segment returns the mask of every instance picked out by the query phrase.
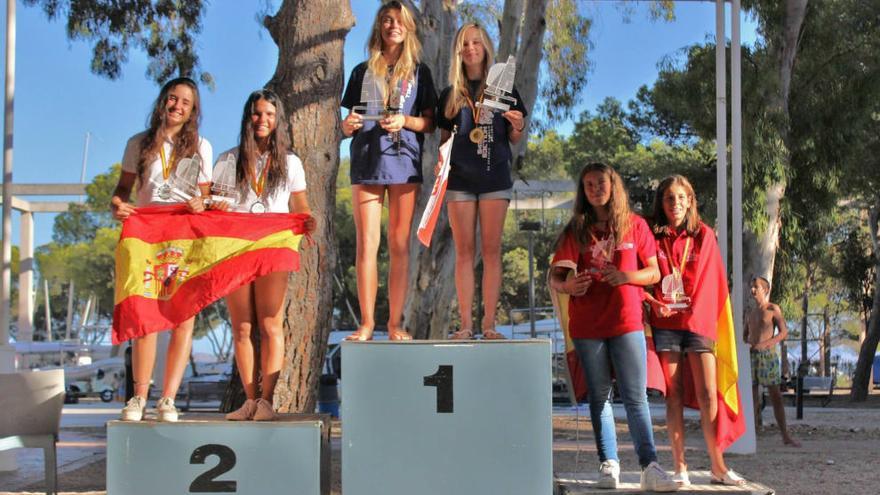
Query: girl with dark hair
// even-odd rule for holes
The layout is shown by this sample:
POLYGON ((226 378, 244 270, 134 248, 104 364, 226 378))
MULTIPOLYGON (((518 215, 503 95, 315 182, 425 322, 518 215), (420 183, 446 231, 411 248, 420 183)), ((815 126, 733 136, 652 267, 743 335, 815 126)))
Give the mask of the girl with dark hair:
POLYGON ((481 106, 489 68, 494 58, 492 43, 486 31, 480 25, 471 23, 461 27, 454 40, 452 61, 449 72, 449 85, 440 95, 438 126, 442 128, 441 141, 448 139, 452 131, 456 132, 452 148, 451 167, 446 196, 456 255, 455 278, 462 327, 450 337, 457 340, 474 338, 472 312, 474 289, 474 265, 477 225, 479 220, 483 271, 481 288, 484 308, 481 325, 482 339, 502 339, 503 335, 495 330, 495 316, 501 288, 501 244, 504 222, 512 191, 510 143, 518 143, 523 136, 525 109, 515 88, 512 95, 516 102, 510 110, 503 113, 481 106))
POLYGON ((436 96, 430 72, 427 66, 419 62, 421 48, 416 33, 416 23, 408 8, 398 1, 391 1, 382 5, 377 13, 368 43, 369 59, 353 69, 341 102, 350 112, 341 124, 345 137, 351 137, 351 174, 353 212, 356 230, 356 272, 361 319, 359 328, 347 340, 371 340, 375 324, 375 303, 378 284, 377 256, 381 233, 382 206, 387 191, 389 215, 388 232, 389 259, 388 292, 389 307, 388 334, 390 340, 411 340, 403 326, 402 317, 408 282, 409 248, 412 219, 422 176, 421 158, 424 135, 433 131, 436 96), (366 114, 359 113, 356 109, 364 109, 366 114))
POLYGON ((659 281, 655 245, 645 220, 631 212, 625 187, 619 174, 609 166, 598 162, 584 166, 579 175, 572 217, 559 236, 551 268, 550 285, 553 291, 569 294, 569 328, 577 356, 585 371, 591 421, 595 435, 600 464, 598 486, 604 488, 617 488, 620 470, 614 419, 611 405, 612 367, 625 408, 631 437, 642 469, 641 490, 674 491, 679 487, 658 464, 646 393, 647 377, 647 353, 642 314, 642 287, 659 281))
MULTIPOLYGON (((149 118, 148 129, 128 139, 123 158, 121 176, 111 198, 111 211, 115 219, 124 220, 136 212, 136 207, 128 202, 136 183, 136 206, 146 206, 178 203, 177 196, 168 193, 172 189, 169 180, 182 160, 195 158, 201 161, 197 180, 199 193, 187 202, 189 209, 194 212, 204 211, 210 192, 212 149, 210 143, 198 134, 201 111, 199 93, 196 83, 189 78, 181 77, 167 82, 162 88, 149 118)), ((178 416, 174 400, 190 355, 194 317, 171 330, 171 338, 169 343, 161 398, 157 404, 158 421, 176 421, 178 416)), ((157 334, 153 333, 133 340, 132 363, 134 383, 134 395, 122 410, 122 420, 139 421, 143 416, 155 359, 157 334)))
POLYGON ((716 437, 719 418, 717 341, 719 308, 723 308, 727 299, 726 275, 714 231, 701 221, 693 188, 688 179, 678 174, 663 179, 658 187, 653 204, 652 223, 662 283, 653 285, 653 294, 645 292, 652 308, 650 319, 654 346, 660 361, 666 384, 666 415, 674 466, 673 479, 682 486, 690 485, 684 454, 684 369, 689 369, 700 414, 702 430, 711 464, 712 482, 729 485, 745 484, 745 479, 726 467, 722 449, 716 437))
MULTIPOLYGON (((291 152, 287 119, 282 102, 276 93, 268 89, 252 92, 245 103, 241 124, 239 146, 221 154, 214 172, 215 178, 228 174, 223 167, 234 167, 238 200, 228 209, 238 212, 265 213, 310 213, 306 192, 305 174, 301 160, 291 152)), ((284 358, 283 311, 289 273, 279 271, 263 276, 231 293, 226 299, 232 326, 236 363, 246 396, 244 404, 237 410, 226 415, 229 420, 251 420, 264 421, 274 419, 273 395, 284 358), (261 382, 258 389, 251 333, 258 328, 261 336, 260 365, 261 382)), ((315 221, 310 218, 306 223, 306 231, 314 231, 315 221)))

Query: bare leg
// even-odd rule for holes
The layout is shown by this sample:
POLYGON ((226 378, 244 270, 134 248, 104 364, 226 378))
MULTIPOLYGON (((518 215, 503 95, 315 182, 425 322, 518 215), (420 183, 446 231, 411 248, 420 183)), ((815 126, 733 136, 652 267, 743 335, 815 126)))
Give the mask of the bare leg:
POLYGON ((283 316, 284 303, 289 274, 288 272, 274 272, 257 279, 254 283, 255 303, 257 318, 261 333, 261 369, 262 373, 261 390, 261 398, 272 403, 275 388, 283 362, 284 353, 283 316))
POLYGON ((409 263, 409 252, 412 221, 419 188, 419 184, 388 185, 389 205, 388 239, 389 253, 388 292, 389 306, 388 335, 390 340, 410 340, 411 337, 402 326, 403 310, 405 302, 408 283, 409 263))
POLYGON ((794 447, 801 447, 801 443, 792 437, 791 437, 787 428, 787 423, 781 394, 778 385, 768 385, 767 387, 769 396, 772 403, 776 421, 783 439, 784 444, 793 446, 794 447))
POLYGON ((753 402, 754 414, 754 418, 756 429, 762 425, 762 411, 761 404, 760 385, 757 383, 753 383, 752 388, 753 402))
POLYGON ((503 199, 479 201, 478 205, 480 222, 481 249, 483 266, 482 290, 484 311, 481 327, 484 338, 497 338, 501 336, 495 332, 496 310, 500 295, 502 276, 501 242, 505 218, 509 202, 503 199))
POLYGON ((255 400, 257 396, 255 380, 256 374, 254 362, 254 349, 250 338, 253 327, 254 312, 253 299, 253 284, 247 284, 227 296, 226 301, 231 319, 235 359, 244 391, 247 399, 255 400))
POLYGON ((475 282, 474 275, 475 240, 477 203, 473 201, 451 201, 447 203, 449 219, 455 245, 455 281, 461 320, 461 329, 473 331, 473 318, 472 313, 475 282))
POLYGON ((157 335, 152 333, 136 339, 133 341, 132 356, 132 370, 134 381, 134 395, 146 398, 148 393, 156 357, 157 335))
POLYGON ((361 318, 360 325, 356 333, 349 337, 352 340, 370 340, 375 326, 375 307, 378 278, 377 257, 381 233, 381 217, 385 186, 377 185, 352 185, 352 193, 353 213, 355 222, 357 242, 356 251, 356 270, 358 298, 361 318))
POLYGON ((682 354, 677 352, 659 352, 658 354, 666 379, 666 414, 667 426, 673 461, 673 468, 675 473, 687 472, 687 465, 685 460, 684 441, 684 431, 682 385, 681 369, 680 365, 682 354))
POLYGON ((722 477, 727 473, 728 469, 723 457, 723 453, 716 443, 716 433, 718 410, 716 367, 716 359, 713 353, 706 352, 704 353, 688 353, 687 355, 694 380, 697 399, 700 409, 701 426, 711 464, 712 473, 718 477, 722 477))
POLYGON ((188 364, 191 351, 194 321, 194 317, 183 322, 176 328, 171 331, 171 338, 169 342, 168 347, 163 386, 162 397, 175 398, 181 382, 185 369, 188 364))

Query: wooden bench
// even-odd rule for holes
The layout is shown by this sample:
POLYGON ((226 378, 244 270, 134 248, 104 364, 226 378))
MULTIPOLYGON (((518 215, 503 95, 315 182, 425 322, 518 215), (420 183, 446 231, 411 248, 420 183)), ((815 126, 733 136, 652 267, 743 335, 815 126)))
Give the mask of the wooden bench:
MULTIPOLYGON (((836 376, 805 376, 803 379, 803 385, 804 397, 815 397, 820 398, 822 407, 826 407, 832 400, 836 383, 836 376)), ((790 391, 783 393, 783 396, 791 399, 791 404, 795 406, 796 402, 797 393, 796 389, 790 389, 790 391)))

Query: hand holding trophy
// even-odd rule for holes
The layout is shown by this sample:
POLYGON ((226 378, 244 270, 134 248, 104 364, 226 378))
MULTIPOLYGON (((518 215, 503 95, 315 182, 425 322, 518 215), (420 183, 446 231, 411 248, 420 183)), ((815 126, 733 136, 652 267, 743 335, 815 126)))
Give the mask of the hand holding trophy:
POLYGON ((236 186, 236 158, 233 153, 229 153, 215 166, 211 191, 211 199, 213 204, 219 206, 215 209, 226 210, 239 202, 239 192, 236 186))

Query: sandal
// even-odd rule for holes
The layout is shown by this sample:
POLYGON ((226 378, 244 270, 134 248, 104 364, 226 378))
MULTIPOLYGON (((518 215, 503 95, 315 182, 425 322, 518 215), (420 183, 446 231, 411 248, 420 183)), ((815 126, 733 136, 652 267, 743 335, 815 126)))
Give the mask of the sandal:
POLYGON ((411 341, 413 338, 406 330, 402 329, 393 329, 389 326, 388 333, 388 339, 391 341, 411 341))
POLYGON ((747 480, 732 470, 728 470, 724 475, 720 477, 714 474, 711 475, 710 483, 713 484, 729 486, 740 486, 746 484, 747 480))
POLYGON ((365 327, 360 327, 349 335, 344 338, 345 341, 359 341, 359 342, 372 340, 372 330, 369 330, 365 327))
POLYGON ((472 329, 461 329, 449 335, 449 340, 472 340, 474 337, 472 329))
POLYGON ((482 330, 482 340, 503 340, 507 338, 504 335, 498 332, 494 329, 486 329, 482 330))

